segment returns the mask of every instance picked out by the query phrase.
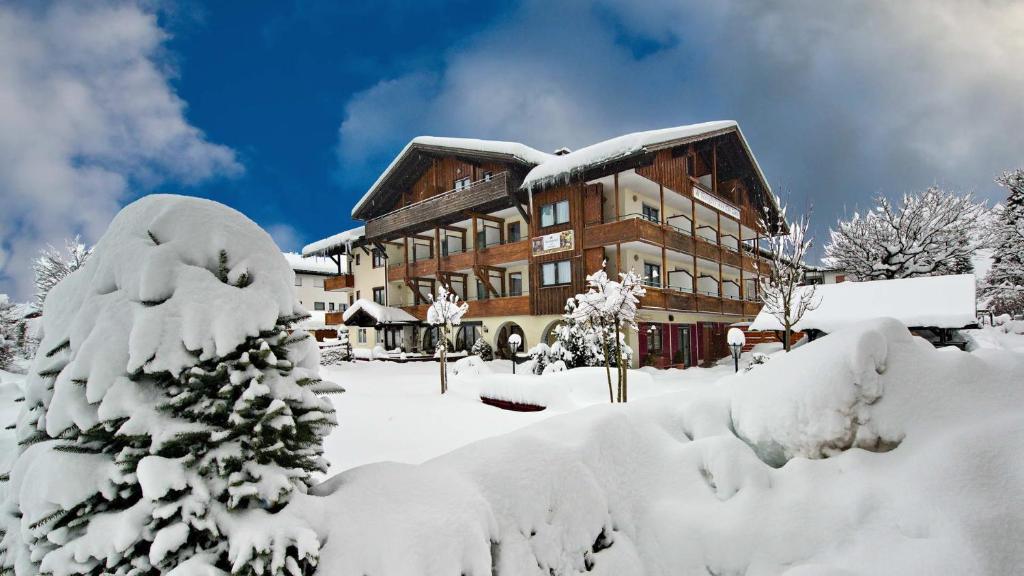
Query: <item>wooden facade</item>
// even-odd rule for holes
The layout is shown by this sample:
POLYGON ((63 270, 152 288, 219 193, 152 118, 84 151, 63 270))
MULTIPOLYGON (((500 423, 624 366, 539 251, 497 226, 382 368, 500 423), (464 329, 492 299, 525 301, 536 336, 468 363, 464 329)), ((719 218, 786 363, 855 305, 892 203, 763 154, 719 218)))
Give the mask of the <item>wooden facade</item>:
MULTIPOLYGON (((576 170, 563 179, 526 189, 522 184, 531 166, 518 157, 463 149, 447 150, 438 146, 413 147, 393 165, 353 214, 366 220, 365 245, 386 253, 386 246, 399 246, 398 256, 386 264, 385 282, 413 295, 414 302, 387 301, 424 320, 426 315, 425 292, 435 292, 438 285, 459 286, 467 294, 470 283, 483 287, 484 296, 470 300, 467 318, 562 315, 567 300, 587 289, 585 277, 606 262, 616 274, 637 264, 621 261, 626 250, 640 251, 659 264, 659 276, 641 300, 641 311, 659 311, 672 322, 670 313, 701 315, 708 326, 701 334, 756 314, 761 307, 750 292, 767 266, 754 246, 764 233, 758 218, 773 207, 764 180, 736 130, 725 130, 576 170), (644 198, 658 208, 650 214, 625 214, 620 179, 624 175, 640 180, 650 194, 644 198), (542 281, 545 263, 569 262, 569 275, 548 286, 542 281), (568 219, 545 225, 544 209, 560 202, 568 202, 568 219), (515 265, 523 285, 521 294, 508 289, 510 267, 515 265), (666 205, 687 205, 692 213, 667 216, 666 205), (499 236, 497 242, 477 242, 484 228, 499 236), (717 290, 699 289, 699 282, 707 277, 716 282, 717 290), (669 273, 683 273, 691 279, 685 284, 673 283, 669 273), (518 238, 509 238, 511 218, 517 219, 518 238), (445 238, 455 238, 461 249, 453 251, 445 238), (704 220, 698 231, 698 207, 704 220)), ((333 289, 351 289, 352 279, 341 276, 330 281, 333 289)))

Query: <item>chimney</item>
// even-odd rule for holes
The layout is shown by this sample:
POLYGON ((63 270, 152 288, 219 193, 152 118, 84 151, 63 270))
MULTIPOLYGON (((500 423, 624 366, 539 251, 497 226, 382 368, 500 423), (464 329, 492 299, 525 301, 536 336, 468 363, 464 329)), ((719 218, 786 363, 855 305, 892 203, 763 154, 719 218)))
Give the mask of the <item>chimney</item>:
POLYGON ((566 155, 573 151, 567 147, 562 147, 554 151, 554 155, 559 156, 566 155))

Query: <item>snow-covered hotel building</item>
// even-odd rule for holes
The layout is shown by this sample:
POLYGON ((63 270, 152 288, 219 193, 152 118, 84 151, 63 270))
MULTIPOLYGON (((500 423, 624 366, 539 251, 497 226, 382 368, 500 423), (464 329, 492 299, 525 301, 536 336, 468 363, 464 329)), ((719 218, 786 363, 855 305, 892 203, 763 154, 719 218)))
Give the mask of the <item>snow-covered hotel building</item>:
POLYGON ((346 310, 351 302, 351 296, 345 293, 327 290, 324 283, 338 274, 336 263, 325 257, 313 257, 303 258, 299 253, 284 253, 295 275, 295 290, 300 303, 310 314, 310 319, 303 323, 302 327, 307 330, 328 332, 327 337, 336 330, 338 326, 327 326, 327 314, 346 310))
MULTIPOLYGON (((770 188, 736 122, 722 121, 623 135, 573 152, 562 149, 551 155, 519 143, 453 138, 419 137, 408 143, 351 211, 365 226, 308 245, 302 255, 330 257, 342 270, 342 259, 349 261, 351 272, 326 279, 327 288, 404 312, 409 322, 396 321, 378 336, 384 346, 412 352, 433 351, 437 331, 414 321, 426 319, 427 299, 442 284, 470 303, 454 346, 469 348, 478 336, 486 339, 499 355, 508 355, 507 337, 519 333, 526 349, 540 341, 550 341, 568 298, 586 290, 585 276, 606 262, 610 276, 632 268, 642 274, 648 290, 641 303, 641 331, 630 336, 636 364, 687 366, 726 355, 724 332, 728 324, 753 318, 758 313, 757 278, 765 265, 754 248, 763 232, 757 224, 759 213, 779 214, 770 188)), ((373 322, 363 314, 350 315, 349 324, 373 322)), ((327 314, 327 324, 344 322, 342 313, 327 314)), ((353 346, 373 346, 377 336, 363 344, 353 337, 353 346)))

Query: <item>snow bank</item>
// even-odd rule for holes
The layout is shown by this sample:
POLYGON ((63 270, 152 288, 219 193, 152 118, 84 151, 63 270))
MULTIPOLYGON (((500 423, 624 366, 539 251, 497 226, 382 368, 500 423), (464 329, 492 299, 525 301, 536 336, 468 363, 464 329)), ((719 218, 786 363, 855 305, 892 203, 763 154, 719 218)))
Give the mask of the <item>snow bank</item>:
MULTIPOLYGON (((344 472, 288 507, 322 528, 321 573, 336 575, 529 574, 1013 574, 1024 561, 1018 537, 1024 530, 1024 473, 1019 447, 1024 444, 1023 388, 1024 356, 998 351, 937 351, 890 320, 864 323, 774 358, 767 365, 716 385, 610 406, 602 372, 579 369, 543 377, 510 376, 508 400, 536 400, 535 396, 513 396, 512 385, 566 387, 581 374, 577 384, 606 403, 544 421, 501 437, 480 441, 419 466, 371 465, 344 472), (766 461, 747 442, 761 440, 780 446, 790 460, 783 466, 766 461), (875 438, 900 444, 884 454, 855 448, 859 445, 876 448, 875 438)), ((503 385, 495 375, 481 386, 495 391, 503 385)))
POLYGON ((882 376, 893 354, 902 355, 897 361, 912 362, 918 359, 928 344, 914 339, 903 325, 892 318, 862 323, 834 333, 813 346, 803 346, 790 352, 776 355, 753 374, 744 374, 723 381, 732 387, 732 418, 737 434, 755 447, 764 460, 779 466, 795 456, 818 458, 837 454, 854 446, 877 450, 899 443, 901 436, 882 437, 872 428, 871 407, 883 397, 882 376))
MULTIPOLYGON (((908 327, 962 328, 976 323, 975 294, 975 278, 973 274, 953 275, 817 285, 814 298, 820 303, 816 309, 807 311, 794 327, 797 331, 815 329, 829 333, 871 317, 892 317, 908 327)), ((762 308, 749 329, 776 331, 783 330, 781 323, 767 311, 762 308)))

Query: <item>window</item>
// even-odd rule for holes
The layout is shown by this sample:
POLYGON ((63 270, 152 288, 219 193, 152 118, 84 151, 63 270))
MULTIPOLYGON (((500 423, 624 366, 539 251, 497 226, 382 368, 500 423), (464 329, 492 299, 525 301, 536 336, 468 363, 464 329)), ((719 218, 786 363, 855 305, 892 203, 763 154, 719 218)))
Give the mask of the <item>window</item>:
POLYGON ((357 342, 363 344, 367 343, 367 336, 365 328, 359 328, 357 334, 357 342))
POLYGON ((569 200, 563 200, 558 202, 547 204, 541 206, 541 226, 546 227, 569 222, 569 200))
POLYGON ((516 272, 514 273, 510 273, 508 278, 509 284, 509 296, 522 296, 522 272, 516 272))
POLYGON ((644 275, 643 280, 644 284, 655 287, 661 287, 661 269, 660 265, 644 262, 644 275))
POLYGON ((493 177, 493 172, 489 171, 485 171, 483 174, 483 180, 486 182, 490 182, 493 177))
POLYGON ((477 299, 482 300, 486 299, 488 295, 487 289, 483 282, 477 279, 476 285, 477 299))
POLYGON ((328 311, 332 311, 331 312, 335 311, 335 304, 334 302, 330 302, 329 304, 328 302, 328 311))
POLYGON ((317 311, 324 311, 325 309, 325 303, 323 302, 314 302, 314 310, 317 311))
POLYGON ((372 268, 380 268, 385 266, 386 259, 383 253, 381 253, 379 249, 374 249, 372 253, 372 268))
POLYGON ((659 223, 660 221, 660 211, 659 209, 643 203, 642 208, 642 212, 644 219, 652 222, 659 223))
POLYGON ((302 277, 296 274, 295 277, 295 281, 294 285, 298 287, 298 286, 302 286, 302 277))
POLYGON ((316 288, 324 288, 324 279, 321 277, 314 277, 313 280, 313 287, 316 288))
POLYGON ((571 283, 571 266, 568 260, 563 261, 544 263, 541 268, 541 282, 542 286, 551 286, 569 284, 571 283))
POLYGON ((507 225, 507 242, 515 242, 521 239, 521 222, 512 222, 507 225))
POLYGON ((356 254, 355 257, 355 262, 357 266, 360 264, 360 254, 356 254))
POLYGON ((454 188, 457 192, 458 191, 464 190, 470 187, 470 177, 463 177, 455 181, 454 188))
POLYGON ((386 305, 385 298, 385 291, 384 287, 374 287, 373 290, 373 301, 378 304, 382 305, 386 305))
POLYGON ((647 340, 647 349, 649 354, 660 355, 662 352, 662 330, 660 325, 656 324, 651 324, 648 329, 647 340))
POLYGON ((359 300, 361 296, 359 290, 357 290, 355 294, 356 301, 357 300, 359 300))

